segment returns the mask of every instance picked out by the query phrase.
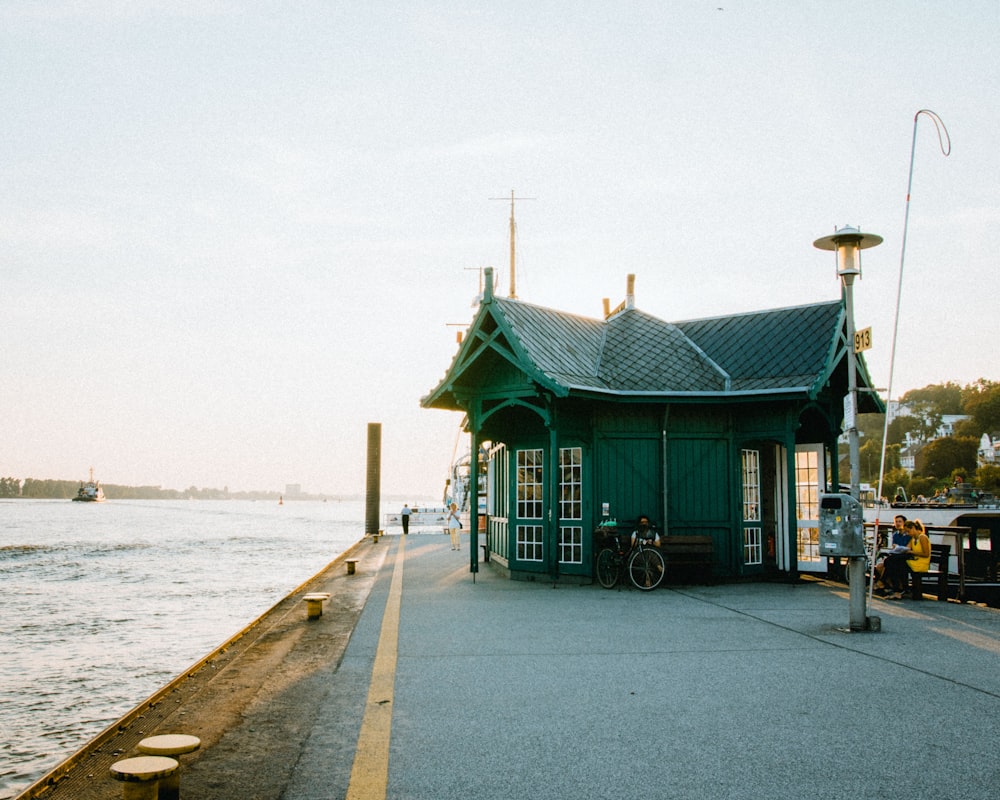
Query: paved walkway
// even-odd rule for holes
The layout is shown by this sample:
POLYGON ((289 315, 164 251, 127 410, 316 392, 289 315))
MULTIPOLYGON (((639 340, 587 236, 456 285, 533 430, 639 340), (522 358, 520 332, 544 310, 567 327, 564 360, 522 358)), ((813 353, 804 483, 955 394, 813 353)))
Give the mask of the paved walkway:
POLYGON ((483 566, 474 583, 467 567, 468 551, 453 553, 445 536, 388 537, 388 552, 342 661, 330 681, 282 796, 286 800, 326 800, 345 797, 505 800, 512 798, 909 798, 996 798, 1000 789, 1000 611, 949 603, 876 601, 869 614, 882 617, 881 633, 850 633, 847 589, 822 582, 702 586, 639 591, 508 581, 483 566))

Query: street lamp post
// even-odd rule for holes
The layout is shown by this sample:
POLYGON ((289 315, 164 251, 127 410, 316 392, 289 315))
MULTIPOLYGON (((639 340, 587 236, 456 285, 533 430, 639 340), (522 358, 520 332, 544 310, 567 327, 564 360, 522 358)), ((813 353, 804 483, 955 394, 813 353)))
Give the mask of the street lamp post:
MULTIPOLYGON (((841 280, 846 309, 848 380, 848 395, 845 401, 845 424, 849 445, 850 478, 851 496, 860 501, 860 453, 857 423, 858 395, 856 362, 858 349, 855 340, 853 293, 854 280, 861 275, 860 251, 881 244, 882 237, 845 226, 832 235, 816 240, 813 245, 819 249, 837 251, 837 273, 841 280)), ((848 563, 850 590, 850 625, 852 630, 866 630, 868 625, 867 619, 864 575, 865 555, 849 556, 848 563)))

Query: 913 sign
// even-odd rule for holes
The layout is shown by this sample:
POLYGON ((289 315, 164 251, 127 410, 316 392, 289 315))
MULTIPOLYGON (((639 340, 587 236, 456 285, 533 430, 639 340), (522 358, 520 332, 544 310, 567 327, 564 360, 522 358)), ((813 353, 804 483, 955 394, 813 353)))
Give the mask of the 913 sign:
POLYGON ((867 327, 854 333, 854 352, 858 353, 871 348, 872 346, 872 331, 871 327, 867 327))

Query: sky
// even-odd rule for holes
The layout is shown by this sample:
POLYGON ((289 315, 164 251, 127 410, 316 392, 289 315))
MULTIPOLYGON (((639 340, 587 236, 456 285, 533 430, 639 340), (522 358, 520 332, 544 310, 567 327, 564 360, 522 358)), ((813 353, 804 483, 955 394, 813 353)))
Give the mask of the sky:
POLYGON ((1000 227, 1000 4, 997 0, 845 2, 702 0, 631 2, 377 2, 186 0, 1 0, 0 5, 0 355, 0 476, 83 480, 91 467, 104 483, 255 490, 298 484, 309 493, 364 493, 367 425, 382 424, 382 493, 440 498, 462 415, 419 407, 443 376, 456 352, 456 333, 471 322, 481 267, 497 268, 500 295, 509 292, 509 193, 516 192, 517 297, 525 301, 599 319, 603 297, 617 305, 633 272, 637 307, 669 322, 825 301, 840 296, 833 255, 811 244, 846 224, 883 236, 883 245, 865 251, 855 295, 856 327, 872 326, 873 348, 865 354, 876 385, 887 390, 899 275, 903 274, 892 396, 933 383, 1000 379, 997 250, 991 238, 1000 227), (915 114, 923 108, 938 113, 951 138, 946 158, 929 116, 918 119, 905 254, 902 246, 915 114))

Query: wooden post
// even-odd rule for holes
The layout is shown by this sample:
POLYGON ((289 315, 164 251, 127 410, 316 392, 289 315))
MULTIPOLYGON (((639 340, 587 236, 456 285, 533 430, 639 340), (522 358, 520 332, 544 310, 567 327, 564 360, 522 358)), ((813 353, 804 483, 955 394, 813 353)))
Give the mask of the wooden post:
POLYGON ((380 478, 381 423, 368 423, 367 457, 366 511, 365 522, 365 534, 376 536, 379 532, 380 478))

